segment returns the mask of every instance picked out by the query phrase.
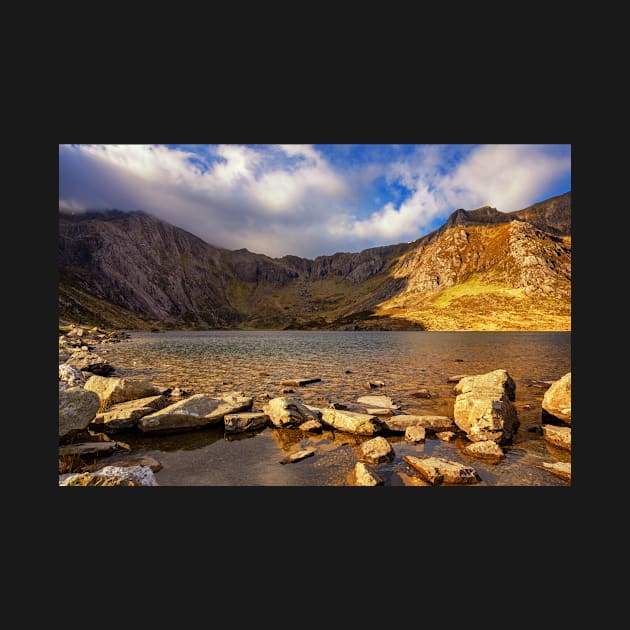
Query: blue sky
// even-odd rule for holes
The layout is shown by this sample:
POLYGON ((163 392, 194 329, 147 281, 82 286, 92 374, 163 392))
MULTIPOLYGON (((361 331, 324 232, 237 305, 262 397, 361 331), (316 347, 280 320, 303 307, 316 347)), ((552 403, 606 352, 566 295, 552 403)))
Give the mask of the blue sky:
POLYGON ((112 145, 83 145, 59 145, 59 206, 77 210, 110 208, 144 211, 194 234, 213 245, 230 249, 244 248, 276 257, 289 254, 312 258, 341 251, 352 252, 371 247, 415 240, 440 226, 458 208, 471 210, 488 204, 506 213, 571 190, 571 145, 486 144, 464 145, 409 144, 219 145, 198 144, 112 145))

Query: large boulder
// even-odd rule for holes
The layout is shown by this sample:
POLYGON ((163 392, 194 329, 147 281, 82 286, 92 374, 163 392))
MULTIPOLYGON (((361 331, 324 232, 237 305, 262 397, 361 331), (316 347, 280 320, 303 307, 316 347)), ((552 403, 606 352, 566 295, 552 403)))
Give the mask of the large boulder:
POLYGON ((275 397, 263 406, 263 412, 266 414, 273 425, 280 428, 285 427, 296 427, 309 420, 317 420, 319 416, 319 412, 308 407, 299 400, 292 397, 275 397))
POLYGON ((60 363, 59 366, 59 381, 65 383, 69 387, 83 386, 85 384, 86 380, 84 376, 80 370, 68 364, 60 363))
POLYGON ((571 372, 569 372, 551 385, 545 392, 542 402, 543 417, 545 413, 568 424, 571 424, 571 372))
POLYGON ((90 423, 95 417, 100 405, 100 401, 97 393, 85 390, 83 387, 78 386, 71 387, 59 392, 59 426, 58 433, 59 437, 63 437, 73 431, 86 429, 90 423))
POLYGON ((162 395, 157 395, 132 400, 119 403, 96 415, 92 423, 100 430, 107 432, 112 432, 124 430, 129 430, 135 428, 138 420, 147 415, 168 406, 168 399, 162 395))
POLYGON ((89 378, 84 385, 85 389, 97 393, 103 405, 111 405, 136 399, 159 395, 159 391, 157 387, 152 384, 148 380, 128 377, 108 377, 95 375, 89 378))
POLYGON ((468 439, 473 442, 490 440, 500 443, 510 442, 519 426, 517 412, 511 401, 515 399, 515 385, 513 380, 506 370, 500 369, 484 374, 464 377, 454 388, 458 394, 455 400, 453 417, 456 425, 465 432, 468 439))
POLYGON ((505 369, 498 369, 487 373, 463 377, 454 387, 455 394, 463 394, 474 391, 478 396, 493 397, 497 396, 499 397, 503 394, 507 394, 509 400, 514 402, 516 385, 513 379, 505 369))
POLYGON ((381 421, 374 415, 358 413, 345 410, 340 410, 329 408, 321 409, 322 413, 322 421, 326 424, 340 431, 364 435, 373 435, 380 432, 382 429, 381 421))
POLYGON ((221 398, 212 397, 205 394, 197 394, 177 402, 149 415, 143 417, 138 421, 137 428, 144 433, 167 432, 177 432, 191 430, 224 422, 225 415, 251 410, 253 403, 253 398, 234 394, 225 395, 221 398))

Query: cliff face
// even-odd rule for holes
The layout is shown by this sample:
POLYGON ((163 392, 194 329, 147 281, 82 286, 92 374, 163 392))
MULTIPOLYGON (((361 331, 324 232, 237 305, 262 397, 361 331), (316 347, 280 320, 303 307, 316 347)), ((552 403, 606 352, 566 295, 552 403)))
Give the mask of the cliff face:
POLYGON ((486 303, 462 298, 495 296, 494 318, 498 328, 570 329, 571 264, 570 197, 569 193, 516 212, 503 213, 493 208, 455 211, 441 228, 413 242, 307 259, 291 256, 276 259, 244 250, 231 251, 217 248, 188 233, 141 212, 109 211, 79 215, 59 214, 59 314, 61 319, 128 328, 337 328, 341 327, 430 328, 471 327, 475 308, 483 318, 486 303), (517 312, 537 313, 541 316, 518 324, 510 314, 518 304, 517 312))

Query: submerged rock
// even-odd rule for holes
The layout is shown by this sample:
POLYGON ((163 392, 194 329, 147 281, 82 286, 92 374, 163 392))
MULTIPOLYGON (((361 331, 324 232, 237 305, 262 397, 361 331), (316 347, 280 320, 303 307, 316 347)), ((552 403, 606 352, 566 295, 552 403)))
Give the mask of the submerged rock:
POLYGON ((280 384, 283 386, 296 387, 300 387, 309 384, 320 382, 322 378, 298 378, 294 379, 290 379, 282 380, 280 384))
POLYGON ((387 409, 397 409, 400 407, 393 403, 392 399, 388 396, 382 395, 365 395, 367 396, 362 396, 357 399, 357 402, 366 406, 382 408, 387 409))
POLYGON ((291 453, 284 459, 279 463, 285 464, 290 463, 294 463, 306 458, 312 456, 316 453, 314 449, 303 449, 298 451, 291 453))

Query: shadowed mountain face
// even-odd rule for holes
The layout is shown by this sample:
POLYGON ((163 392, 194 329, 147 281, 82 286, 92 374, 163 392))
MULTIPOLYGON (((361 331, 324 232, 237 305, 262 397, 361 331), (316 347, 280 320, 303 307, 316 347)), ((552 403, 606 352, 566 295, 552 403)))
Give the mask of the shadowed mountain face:
POLYGON ((59 294, 59 318, 88 324, 132 329, 167 328, 207 329, 212 328, 488 329, 570 330, 571 274, 571 194, 567 193, 516 212, 504 213, 490 207, 455 211, 441 228, 415 241, 365 250, 357 253, 340 253, 311 260, 288 255, 277 259, 243 250, 231 251, 212 246, 189 233, 142 212, 107 211, 78 214, 60 212, 58 246, 59 294))

